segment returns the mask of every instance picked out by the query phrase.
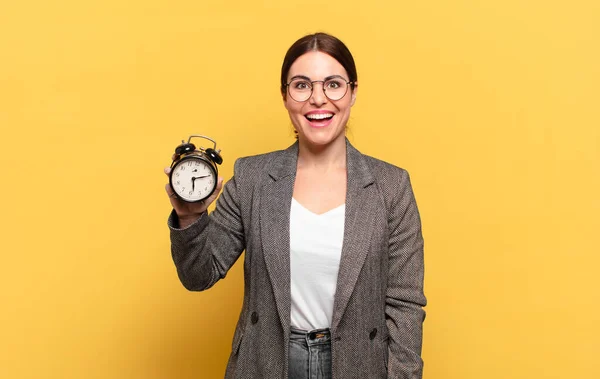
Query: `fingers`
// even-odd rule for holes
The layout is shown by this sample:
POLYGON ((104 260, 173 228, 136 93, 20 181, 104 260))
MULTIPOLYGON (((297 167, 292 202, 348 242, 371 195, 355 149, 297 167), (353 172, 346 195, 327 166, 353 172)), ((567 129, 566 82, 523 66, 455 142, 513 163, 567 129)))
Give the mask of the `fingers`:
POLYGON ((168 176, 170 175, 171 169, 170 167, 165 167, 164 169, 164 173, 168 176))
POLYGON ((221 177, 219 177, 217 183, 217 185, 214 192, 213 193, 210 198, 212 198, 211 202, 218 197, 223 187, 223 178, 221 177))
POLYGON ((165 185, 165 189, 170 199, 171 198, 175 198, 176 194, 172 189, 170 185, 168 183, 165 185))

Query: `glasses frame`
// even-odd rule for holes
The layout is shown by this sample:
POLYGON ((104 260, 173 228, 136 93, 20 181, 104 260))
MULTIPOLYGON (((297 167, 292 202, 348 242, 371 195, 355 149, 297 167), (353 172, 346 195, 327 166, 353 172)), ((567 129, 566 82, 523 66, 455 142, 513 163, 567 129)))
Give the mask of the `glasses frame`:
POLYGON ((348 92, 348 88, 354 88, 357 84, 356 82, 348 81, 343 77, 339 75, 334 75, 325 78, 324 80, 317 80, 313 81, 309 78, 304 76, 296 76, 292 78, 289 82, 285 84, 287 94, 295 101, 301 103, 308 101, 313 95, 314 83, 322 83, 322 90, 326 98, 332 101, 338 101, 344 98, 348 92), (306 100, 301 101, 297 100, 291 95, 290 90, 290 85, 293 81, 299 79, 304 79, 309 82, 311 86, 311 90, 310 94, 306 100), (341 79, 345 82, 347 86, 344 94, 340 98, 336 99, 332 99, 328 96, 325 88, 324 83, 328 81, 336 78, 341 79))

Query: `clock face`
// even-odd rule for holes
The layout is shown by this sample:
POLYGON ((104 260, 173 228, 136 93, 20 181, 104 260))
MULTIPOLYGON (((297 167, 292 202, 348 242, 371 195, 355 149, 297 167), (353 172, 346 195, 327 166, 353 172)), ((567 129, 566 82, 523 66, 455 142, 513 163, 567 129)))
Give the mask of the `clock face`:
POLYGON ((172 188, 181 199, 190 202, 196 202, 204 199, 211 195, 216 186, 216 172, 210 164, 203 160, 197 157, 189 157, 183 159, 174 166, 172 170, 170 179, 172 188))

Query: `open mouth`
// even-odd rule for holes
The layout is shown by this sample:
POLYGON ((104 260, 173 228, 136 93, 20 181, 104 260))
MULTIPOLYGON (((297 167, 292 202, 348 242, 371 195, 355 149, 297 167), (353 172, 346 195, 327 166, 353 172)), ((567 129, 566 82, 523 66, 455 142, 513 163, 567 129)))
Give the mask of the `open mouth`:
POLYGON ((328 121, 332 119, 334 115, 331 113, 319 113, 317 114, 309 114, 305 115, 305 116, 308 121, 315 122, 324 122, 328 121))

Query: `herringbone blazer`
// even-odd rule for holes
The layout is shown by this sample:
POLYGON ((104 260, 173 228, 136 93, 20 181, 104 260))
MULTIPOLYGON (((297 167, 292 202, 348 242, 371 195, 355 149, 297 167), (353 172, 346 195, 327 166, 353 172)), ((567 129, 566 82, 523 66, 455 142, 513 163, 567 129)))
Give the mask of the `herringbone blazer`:
MULTIPOLYGON (((423 292, 423 243, 420 219, 407 171, 362 154, 347 141, 347 189, 344 237, 332 318, 332 374, 334 379, 396 378, 413 379, 422 378, 421 350, 425 300, 423 292)), ((225 186, 211 215, 203 214, 194 224, 179 230, 176 214, 172 213, 169 219, 172 253, 180 280, 187 289, 195 291, 206 290, 223 278, 244 250, 244 296, 242 309, 233 338, 232 350, 225 375, 226 379, 287 379, 290 320, 290 256, 289 217, 297 164, 298 146, 298 142, 285 150, 238 159, 234 166, 234 176, 225 186)))

